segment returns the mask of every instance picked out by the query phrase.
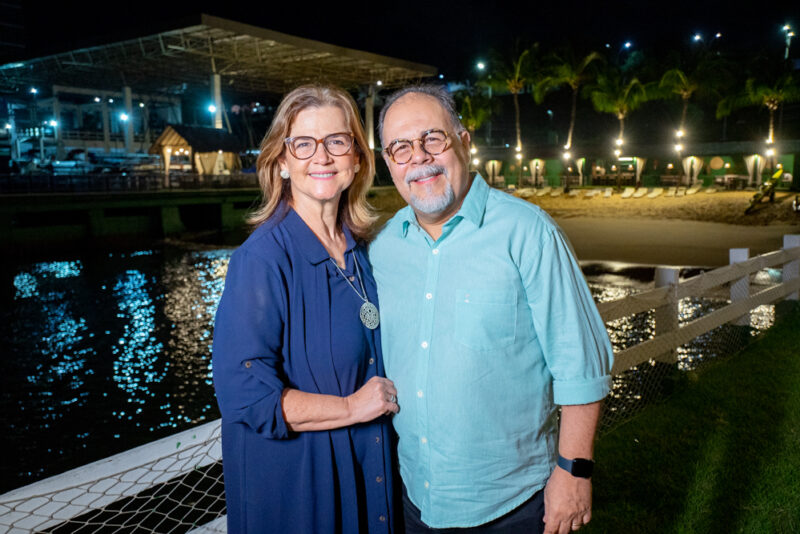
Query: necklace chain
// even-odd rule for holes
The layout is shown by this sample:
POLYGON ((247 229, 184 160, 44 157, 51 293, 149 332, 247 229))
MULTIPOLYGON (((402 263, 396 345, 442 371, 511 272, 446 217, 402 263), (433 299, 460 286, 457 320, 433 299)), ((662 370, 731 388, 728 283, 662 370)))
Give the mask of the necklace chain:
POLYGON ((362 278, 360 272, 359 265, 356 257, 354 251, 352 251, 352 254, 355 267, 355 271, 361 288, 362 293, 359 292, 354 285, 350 280, 345 274, 333 258, 329 258, 336 268, 339 273, 353 290, 364 302, 369 302, 368 298, 362 278))

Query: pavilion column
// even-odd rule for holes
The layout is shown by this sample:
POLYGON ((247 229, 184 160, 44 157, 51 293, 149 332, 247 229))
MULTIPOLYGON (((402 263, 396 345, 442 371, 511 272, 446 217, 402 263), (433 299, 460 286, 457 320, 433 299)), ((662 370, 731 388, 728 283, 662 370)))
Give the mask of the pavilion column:
POLYGON ((62 133, 63 127, 61 116, 61 105, 59 100, 57 91, 53 90, 53 97, 52 105, 53 109, 53 117, 56 123, 57 124, 53 127, 54 135, 54 139, 56 147, 56 160, 63 160, 66 155, 62 133))
POLYGON ((124 140, 126 153, 130 153, 133 152, 133 143, 134 131, 132 107, 132 94, 131 89, 128 85, 123 88, 123 96, 125 113, 128 118, 124 123, 124 140))
POLYGON ((372 84, 369 85, 368 95, 365 102, 365 126, 368 144, 371 149, 375 149, 374 107, 375 95, 375 86, 372 84))
POLYGON ((221 86, 221 78, 219 74, 213 73, 211 77, 212 99, 216 110, 213 115, 213 127, 217 129, 223 129, 222 109, 221 86))
POLYGON ((103 144, 105 153, 110 153, 110 123, 108 103, 108 99, 104 93, 101 98, 101 108, 103 128, 103 144))

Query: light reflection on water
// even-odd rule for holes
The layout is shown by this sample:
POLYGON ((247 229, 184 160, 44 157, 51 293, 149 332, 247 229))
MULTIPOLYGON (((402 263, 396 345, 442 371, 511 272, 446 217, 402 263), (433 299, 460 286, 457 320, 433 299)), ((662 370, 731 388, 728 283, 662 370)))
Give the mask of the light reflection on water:
MULTIPOLYGON (((190 250, 167 246, 150 250, 88 256, 73 260, 20 265, 8 280, 13 287, 0 312, 0 339, 4 340, 0 369, 0 405, 9 430, 7 442, 17 453, 14 462, 3 462, 0 492, 84 464, 218 417, 211 379, 210 353, 213 321, 232 250, 190 250)), ((595 264, 583 266, 594 298, 604 303, 652 288, 653 268, 595 264)), ((651 361, 615 380, 609 409, 624 411, 630 403, 656 393, 654 372, 664 365, 651 361)), ((654 336, 655 313, 646 312, 607 323, 614 350, 620 350, 654 336)), ((694 368, 700 360, 716 356, 722 349, 719 332, 711 332, 677 350, 682 370, 694 368)), ((679 306, 681 325, 727 303, 725 297, 683 299, 679 306)), ((752 312, 751 325, 756 329, 768 328, 774 320, 773 306, 763 306, 752 312)), ((767 272, 765 283, 774 281, 767 272)))

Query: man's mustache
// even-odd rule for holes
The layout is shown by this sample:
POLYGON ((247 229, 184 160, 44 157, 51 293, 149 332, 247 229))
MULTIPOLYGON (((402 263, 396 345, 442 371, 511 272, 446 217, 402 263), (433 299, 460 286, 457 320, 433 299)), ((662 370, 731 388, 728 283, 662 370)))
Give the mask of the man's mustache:
POLYGON ((447 176, 447 170, 442 165, 427 165, 425 166, 416 168, 410 171, 405 177, 405 182, 407 185, 416 180, 440 174, 447 176))

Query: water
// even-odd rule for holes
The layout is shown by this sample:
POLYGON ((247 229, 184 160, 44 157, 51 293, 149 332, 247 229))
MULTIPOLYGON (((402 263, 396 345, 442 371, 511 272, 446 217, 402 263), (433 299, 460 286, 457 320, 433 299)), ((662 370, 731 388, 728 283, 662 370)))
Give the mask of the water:
MULTIPOLYGON (((212 388, 210 356, 213 320, 232 249, 161 245, 132 251, 81 253, 59 261, 27 262, 8 267, 0 281, 0 339, 3 345, 0 354, 0 408, 4 416, 6 450, 15 451, 3 459, 0 491, 6 491, 220 417, 212 388)), ((596 300, 614 300, 652 287, 653 268, 614 264, 590 264, 583 267, 596 300)), ((651 375, 662 367, 645 363, 640 370, 615 379, 615 389, 606 409, 626 411, 632 402, 657 393, 651 375)), ((654 319, 651 311, 609 323, 615 351, 652 337, 654 319)), ((678 350, 682 368, 691 369, 702 359, 716 355, 715 334, 711 334, 678 350)), ((728 302, 723 298, 685 299, 680 305, 682 323, 728 302)), ((771 307, 766 307, 754 316, 754 327, 762 329, 771 325, 771 307)), ((682 277, 696 274, 698 270, 683 270, 682 277)))

